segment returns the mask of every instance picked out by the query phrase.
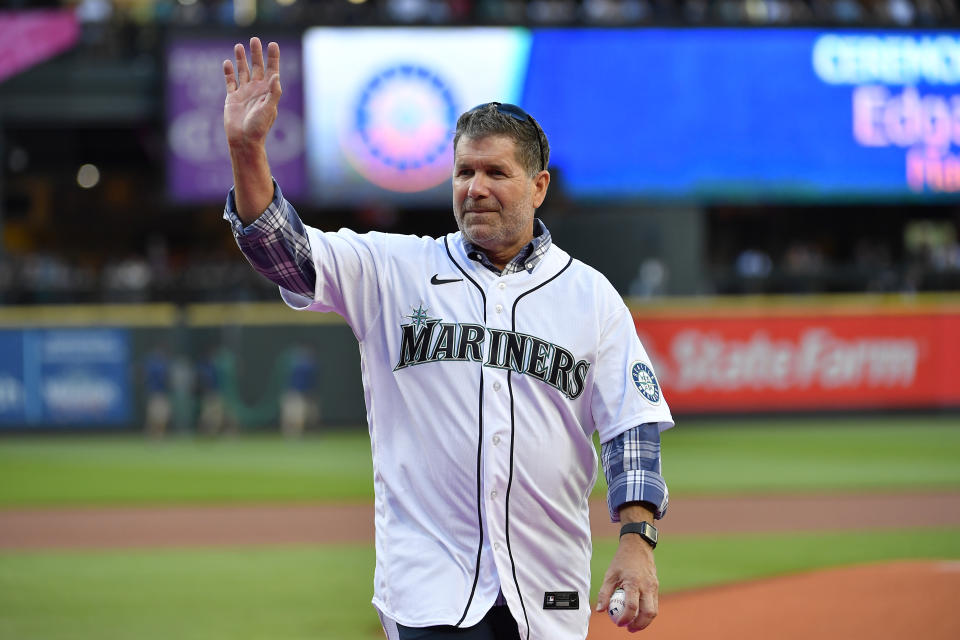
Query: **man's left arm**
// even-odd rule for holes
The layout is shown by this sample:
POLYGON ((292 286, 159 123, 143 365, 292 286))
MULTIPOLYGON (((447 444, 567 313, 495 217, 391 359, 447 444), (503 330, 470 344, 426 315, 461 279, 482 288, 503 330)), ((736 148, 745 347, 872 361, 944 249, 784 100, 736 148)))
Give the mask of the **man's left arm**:
MULTIPOLYGON (((658 423, 647 423, 633 428, 603 444, 601 453, 608 486, 607 500, 612 520, 623 524, 645 522, 651 523, 665 513, 668 503, 668 491, 661 474, 660 455, 660 432, 658 423)), ((625 590, 625 609, 618 623, 633 632, 646 628, 657 614, 659 605, 659 588, 652 546, 638 534, 628 533, 621 536, 618 548, 605 575, 598 597, 597 611, 606 610, 613 591, 619 586, 625 590)))

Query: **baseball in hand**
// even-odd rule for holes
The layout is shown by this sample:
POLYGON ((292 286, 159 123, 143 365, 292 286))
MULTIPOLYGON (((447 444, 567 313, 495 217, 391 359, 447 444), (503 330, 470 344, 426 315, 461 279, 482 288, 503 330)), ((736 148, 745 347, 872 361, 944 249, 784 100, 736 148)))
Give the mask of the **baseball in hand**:
POLYGON ((617 623, 625 608, 625 593, 623 589, 618 587, 611 596, 609 601, 608 612, 614 623, 617 623))

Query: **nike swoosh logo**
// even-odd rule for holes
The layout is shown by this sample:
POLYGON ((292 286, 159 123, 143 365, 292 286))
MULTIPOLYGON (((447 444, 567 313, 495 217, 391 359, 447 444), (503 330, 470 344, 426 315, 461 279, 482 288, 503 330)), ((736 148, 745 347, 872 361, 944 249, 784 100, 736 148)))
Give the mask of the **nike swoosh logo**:
POLYGON ((434 274, 429 282, 434 285, 438 285, 456 282, 462 281, 462 278, 456 279, 439 279, 438 276, 440 274, 434 274))

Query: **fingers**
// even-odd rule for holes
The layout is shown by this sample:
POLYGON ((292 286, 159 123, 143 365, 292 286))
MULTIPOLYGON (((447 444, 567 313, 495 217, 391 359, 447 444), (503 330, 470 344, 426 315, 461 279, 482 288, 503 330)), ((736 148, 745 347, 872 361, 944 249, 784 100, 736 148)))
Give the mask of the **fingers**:
POLYGON ((640 595, 639 602, 639 609, 636 616, 627 626, 628 631, 633 632, 642 630, 649 626, 658 613, 659 597, 655 589, 651 591, 646 591, 640 595))
POLYGON ((250 81, 250 76, 249 69, 247 64, 246 55, 243 45, 239 43, 235 45, 234 51, 236 62, 236 80, 238 85, 246 83, 250 81))
POLYGON ((277 102, 282 94, 282 91, 280 83, 279 74, 275 74, 270 77, 269 85, 269 89, 271 96, 271 101, 277 102))
POLYGON ((225 78, 226 87, 227 93, 231 93, 237 90, 238 86, 236 80, 234 69, 232 62, 228 60, 224 60, 223 65, 223 71, 225 78))
POLYGON ((604 580, 598 593, 598 600, 596 610, 598 612, 606 611, 609 605, 609 600, 617 585, 616 578, 608 573, 604 578, 604 580))
POLYGON ((268 43, 267 61, 265 66, 262 44, 259 38, 253 36, 250 40, 250 50, 251 58, 249 67, 246 56, 246 52, 242 44, 237 43, 234 48, 234 54, 236 62, 235 71, 233 65, 228 62, 224 62, 224 72, 228 85, 228 92, 236 90, 240 85, 253 81, 259 81, 279 74, 279 45, 275 42, 268 43), (230 73, 228 77, 228 64, 230 73))
POLYGON ((264 79, 264 64, 263 51, 261 41, 256 37, 250 38, 251 66, 252 70, 250 78, 254 81, 258 81, 264 79))
POLYGON ((624 610, 620 617, 616 622, 618 626, 625 626, 632 625, 640 612, 640 592, 634 587, 625 583, 620 585, 624 588, 625 596, 625 601, 624 610))
MULTIPOLYGON (((641 592, 633 592, 638 596, 637 601, 637 608, 632 618, 630 618, 629 604, 627 606, 628 611, 623 616, 618 624, 622 626, 626 625, 628 631, 632 632, 641 631, 647 628, 660 611, 660 596, 658 584, 647 585, 641 592)), ((628 591, 627 599, 629 603, 630 597, 628 591)))
POLYGON ((266 72, 269 77, 275 74, 279 74, 279 57, 280 53, 278 44, 275 42, 271 42, 268 44, 267 55, 267 67, 266 72))

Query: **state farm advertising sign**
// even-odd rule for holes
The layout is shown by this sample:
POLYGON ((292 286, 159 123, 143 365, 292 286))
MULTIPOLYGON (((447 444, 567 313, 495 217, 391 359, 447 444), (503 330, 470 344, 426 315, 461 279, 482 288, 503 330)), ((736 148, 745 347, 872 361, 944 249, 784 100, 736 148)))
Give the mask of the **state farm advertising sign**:
POLYGON ((821 314, 799 311, 795 314, 736 313, 716 316, 662 313, 645 315, 642 309, 632 311, 638 332, 650 356, 667 400, 675 412, 747 412, 751 411, 931 407, 960 406, 960 312, 920 312, 834 313, 828 310, 821 314))

